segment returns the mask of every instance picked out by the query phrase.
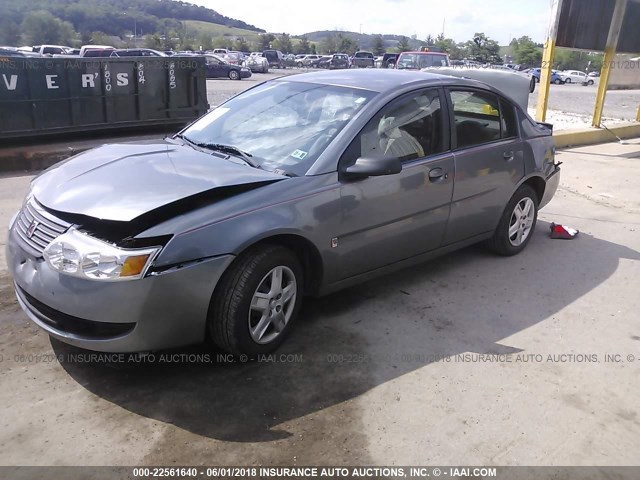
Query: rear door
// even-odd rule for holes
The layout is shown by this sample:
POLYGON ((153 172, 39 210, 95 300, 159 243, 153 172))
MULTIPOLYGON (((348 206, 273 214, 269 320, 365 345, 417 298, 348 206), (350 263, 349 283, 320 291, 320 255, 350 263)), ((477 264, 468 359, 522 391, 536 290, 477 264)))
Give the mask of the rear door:
POLYGON ((450 88, 448 92, 449 107, 452 113, 451 120, 452 141, 455 163, 455 175, 450 217, 444 243, 450 244, 495 230, 500 217, 516 186, 524 175, 524 147, 519 135, 514 106, 507 101, 490 92, 464 88, 450 88))
POLYGON ((437 248, 442 244, 448 218, 453 185, 454 159, 449 147, 449 125, 443 91, 439 89, 426 89, 404 95, 391 102, 374 116, 346 150, 340 161, 340 170, 354 162, 358 157, 387 156, 400 158, 403 163, 403 170, 398 174, 367 178, 356 181, 343 181, 341 188, 341 200, 343 216, 341 230, 336 237, 336 252, 339 256, 340 278, 346 278, 397 262, 437 248))

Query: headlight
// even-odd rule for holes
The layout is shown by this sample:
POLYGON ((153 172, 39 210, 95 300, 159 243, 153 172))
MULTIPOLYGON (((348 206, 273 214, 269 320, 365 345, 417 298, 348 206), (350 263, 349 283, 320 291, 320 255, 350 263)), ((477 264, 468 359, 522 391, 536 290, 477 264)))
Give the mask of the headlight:
POLYGON ((48 245, 44 251, 44 257, 48 265, 58 272, 73 276, 95 280, 110 281, 130 280, 142 278, 151 263, 162 247, 154 247, 138 249, 123 249, 97 239, 72 228, 58 237, 48 245))

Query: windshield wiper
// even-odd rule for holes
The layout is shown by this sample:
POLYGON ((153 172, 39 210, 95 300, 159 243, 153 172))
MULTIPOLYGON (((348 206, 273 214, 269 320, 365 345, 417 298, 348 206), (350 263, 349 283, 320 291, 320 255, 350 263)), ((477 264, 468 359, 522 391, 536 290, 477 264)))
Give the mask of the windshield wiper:
POLYGON ((215 143, 197 143, 196 145, 200 147, 225 153, 233 155, 241 158, 249 165, 255 168, 261 169, 260 164, 253 159, 251 154, 247 152, 243 151, 236 147, 232 145, 228 145, 215 143))
MULTIPOLYGON (((182 134, 178 134, 176 137, 195 147, 203 148, 233 155, 239 157, 249 165, 256 168, 265 170, 261 165, 252 158, 253 155, 248 152, 243 151, 232 145, 227 145, 223 144, 202 142, 202 143, 195 142, 182 134)), ((281 169, 277 169, 272 172, 290 177, 296 177, 296 174, 281 169)))

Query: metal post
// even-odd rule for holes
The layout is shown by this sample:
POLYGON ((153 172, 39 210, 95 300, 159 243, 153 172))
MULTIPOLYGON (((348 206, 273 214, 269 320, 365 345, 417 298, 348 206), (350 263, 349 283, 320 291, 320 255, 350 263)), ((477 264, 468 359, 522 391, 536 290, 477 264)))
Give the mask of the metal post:
POLYGON ((615 58, 617 45, 627 4, 627 0, 616 0, 616 2, 610 26, 606 44, 598 89, 596 97, 592 126, 599 128, 601 123, 603 109, 608 85, 611 66, 615 58))
POLYGON ((551 74, 560 15, 563 0, 553 0, 551 11, 549 27, 543 53, 540 77, 538 97, 536 109, 536 120, 545 122, 547 108, 551 74))

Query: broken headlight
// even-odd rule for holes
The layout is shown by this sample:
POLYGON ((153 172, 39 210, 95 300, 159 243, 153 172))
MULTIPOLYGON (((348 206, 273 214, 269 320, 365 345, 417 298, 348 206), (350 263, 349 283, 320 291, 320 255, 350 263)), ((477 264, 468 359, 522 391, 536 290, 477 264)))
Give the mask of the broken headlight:
POLYGON ((162 247, 152 247, 137 249, 124 249, 97 239, 72 228, 52 241, 44 251, 44 257, 48 265, 53 269, 64 274, 94 280, 111 281, 130 280, 142 278, 162 247))

